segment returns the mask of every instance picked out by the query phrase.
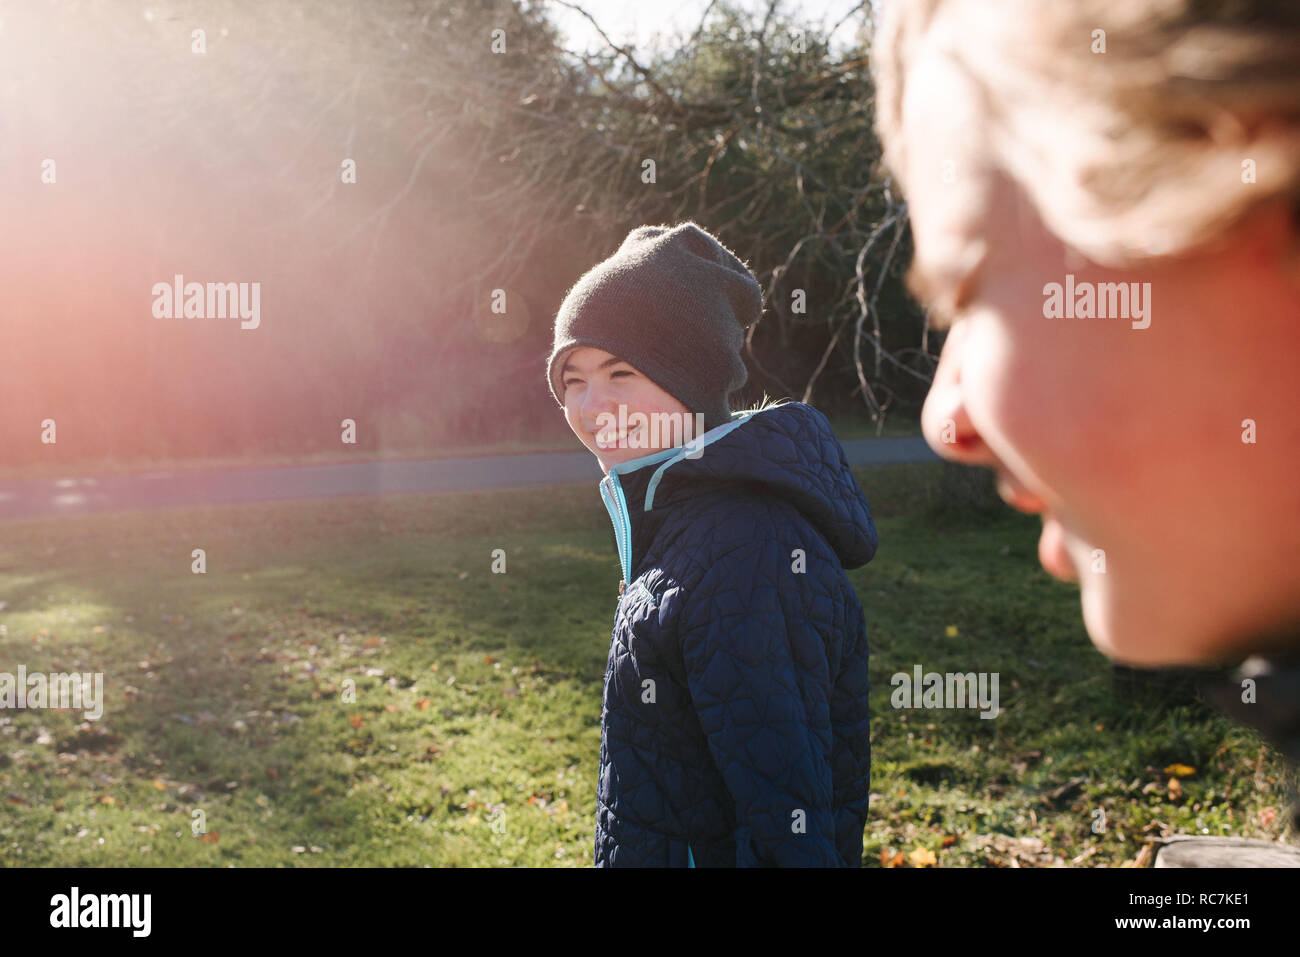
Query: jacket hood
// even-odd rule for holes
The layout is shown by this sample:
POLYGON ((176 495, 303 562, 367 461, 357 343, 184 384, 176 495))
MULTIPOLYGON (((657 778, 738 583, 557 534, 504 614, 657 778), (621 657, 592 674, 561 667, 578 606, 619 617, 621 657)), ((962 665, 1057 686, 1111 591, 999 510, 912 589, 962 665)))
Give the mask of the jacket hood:
POLYGON ((629 507, 640 507, 647 516, 680 500, 710 489, 738 484, 793 505, 833 548, 845 568, 858 568, 871 560, 879 543, 867 500, 850 469, 843 448, 823 414, 805 403, 793 402, 755 412, 736 413, 731 422, 713 429, 681 448, 666 450, 611 468, 626 488, 629 507))

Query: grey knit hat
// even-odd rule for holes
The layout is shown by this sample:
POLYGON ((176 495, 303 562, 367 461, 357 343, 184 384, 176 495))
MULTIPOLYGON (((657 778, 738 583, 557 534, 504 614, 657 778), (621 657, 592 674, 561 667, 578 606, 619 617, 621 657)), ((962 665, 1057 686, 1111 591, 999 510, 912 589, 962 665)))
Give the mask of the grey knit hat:
POLYGON ((580 346, 597 347, 628 362, 694 413, 703 413, 706 430, 729 421, 728 395, 745 384, 748 375, 740 354, 745 330, 760 318, 763 306, 761 286, 742 260, 696 223, 688 221, 671 227, 643 225, 631 231, 616 252, 583 275, 568 292, 555 319, 553 348, 548 364, 548 380, 553 397, 563 407, 561 372, 567 353, 580 346))

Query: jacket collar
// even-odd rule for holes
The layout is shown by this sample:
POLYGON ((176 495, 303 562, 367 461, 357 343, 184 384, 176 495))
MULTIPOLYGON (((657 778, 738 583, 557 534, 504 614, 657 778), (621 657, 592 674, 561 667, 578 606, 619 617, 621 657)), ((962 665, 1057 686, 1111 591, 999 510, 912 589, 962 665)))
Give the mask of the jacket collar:
POLYGON ((1218 708, 1232 718, 1257 729, 1262 736, 1293 763, 1300 765, 1300 653, 1267 657, 1259 656, 1246 659, 1230 677, 1214 679, 1203 685, 1207 698, 1218 708))
POLYGON ((665 483, 665 476, 673 465, 686 459, 700 458, 708 447, 747 421, 754 413, 736 413, 731 421, 709 431, 686 445, 662 450, 612 466, 601 484, 602 496, 613 522, 624 582, 628 581, 633 569, 642 561, 646 549, 667 514, 665 506, 694 494, 692 483, 665 483))
MULTIPOLYGON (((1229 678, 1220 677, 1201 683, 1206 698, 1228 716, 1257 730, 1265 741, 1280 752, 1292 767, 1300 766, 1300 650, 1278 653, 1269 657, 1259 656, 1246 659, 1229 678)), ((1300 790, 1289 795, 1293 827, 1300 829, 1300 790)))

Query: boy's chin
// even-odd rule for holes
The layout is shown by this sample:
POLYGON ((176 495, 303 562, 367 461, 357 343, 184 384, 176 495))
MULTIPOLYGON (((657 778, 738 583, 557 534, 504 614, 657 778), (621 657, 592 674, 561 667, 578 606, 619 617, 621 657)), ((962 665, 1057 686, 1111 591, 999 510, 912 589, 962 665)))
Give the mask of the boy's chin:
POLYGON ((1141 609, 1130 609, 1127 615, 1116 609, 1115 596, 1101 585, 1084 579, 1081 589, 1081 603, 1085 628, 1094 646, 1109 659, 1118 664, 1136 668, 1163 668, 1192 667, 1207 664, 1211 656, 1184 634, 1170 635, 1171 623, 1159 616, 1143 615, 1141 609), (1138 620, 1145 617, 1145 623, 1138 620))

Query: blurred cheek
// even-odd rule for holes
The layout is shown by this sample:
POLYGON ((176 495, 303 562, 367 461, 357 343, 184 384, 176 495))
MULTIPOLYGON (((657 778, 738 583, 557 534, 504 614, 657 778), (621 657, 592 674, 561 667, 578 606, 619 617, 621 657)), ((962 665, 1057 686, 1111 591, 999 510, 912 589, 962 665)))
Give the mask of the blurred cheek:
POLYGON ((961 395, 972 425, 997 459, 1077 536, 1089 537, 1104 534, 1097 523, 1114 509, 1095 507, 1112 500, 1110 487, 1124 474, 1114 461, 1115 435, 1116 410, 1110 407, 1115 395, 1102 379, 1115 371, 1112 359, 1096 354, 1096 334, 1080 328, 1065 330, 1041 316, 1041 295, 1031 299, 1026 289, 1002 302, 992 302, 971 318, 961 366, 961 395))

